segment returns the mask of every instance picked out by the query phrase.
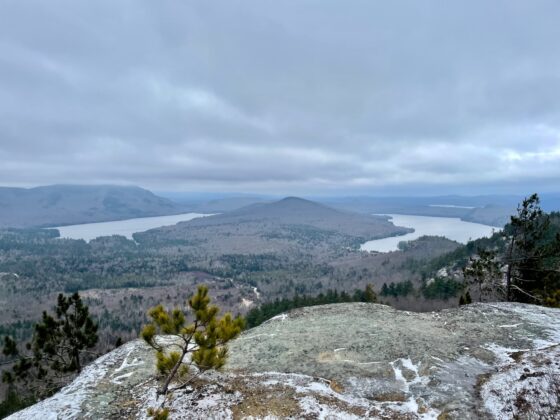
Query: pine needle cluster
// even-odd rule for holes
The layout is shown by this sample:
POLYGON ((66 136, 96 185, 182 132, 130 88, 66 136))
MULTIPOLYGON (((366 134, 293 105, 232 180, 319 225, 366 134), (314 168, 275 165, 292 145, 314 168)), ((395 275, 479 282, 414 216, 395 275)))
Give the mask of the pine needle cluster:
POLYGON ((188 306, 192 315, 192 321, 188 322, 186 313, 178 307, 167 311, 161 304, 149 310, 148 314, 151 322, 143 327, 141 334, 144 341, 156 350, 156 363, 158 372, 166 378, 157 394, 164 395, 177 389, 183 388, 199 374, 208 370, 219 370, 226 363, 228 350, 227 343, 234 338, 238 336, 244 327, 244 320, 240 317, 233 318, 231 314, 227 313, 222 317, 218 317, 219 307, 210 304, 210 299, 207 286, 199 286, 196 294, 188 300, 188 306), (179 382, 173 388, 169 387, 173 380, 179 382))

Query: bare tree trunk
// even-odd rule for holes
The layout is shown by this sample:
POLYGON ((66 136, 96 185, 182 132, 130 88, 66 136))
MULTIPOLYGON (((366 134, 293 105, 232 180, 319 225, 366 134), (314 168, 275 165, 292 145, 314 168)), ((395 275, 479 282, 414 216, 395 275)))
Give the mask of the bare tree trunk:
POLYGON ((187 352, 187 346, 186 345, 182 352, 181 356, 172 370, 168 375, 162 387, 158 392, 158 394, 163 395, 167 393, 170 383, 175 376, 180 366, 181 365, 185 355, 187 352))
POLYGON ((512 272, 511 262, 508 266, 506 273, 506 301, 511 301, 511 270, 512 272))
POLYGON ((508 252, 508 267, 506 273, 506 299, 508 302, 511 301, 511 289, 512 267, 512 262, 514 243, 514 237, 512 234, 512 236, 508 252))
POLYGON ((74 355, 74 358, 77 372, 79 373, 77 374, 81 373, 81 366, 79 353, 77 350, 74 355))

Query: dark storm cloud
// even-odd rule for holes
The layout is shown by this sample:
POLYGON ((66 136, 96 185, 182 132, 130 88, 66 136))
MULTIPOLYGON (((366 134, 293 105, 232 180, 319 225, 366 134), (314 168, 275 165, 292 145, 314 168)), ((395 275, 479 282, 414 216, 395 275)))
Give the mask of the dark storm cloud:
POLYGON ((560 176, 560 6, 557 1, 387 1, 155 1, 5 1, 0 6, 0 185, 30 185, 52 183, 133 183, 159 189, 195 189, 303 191, 341 190, 372 191, 379 187, 431 185, 452 190, 454 185, 498 185, 522 180, 532 187, 554 187, 560 176))

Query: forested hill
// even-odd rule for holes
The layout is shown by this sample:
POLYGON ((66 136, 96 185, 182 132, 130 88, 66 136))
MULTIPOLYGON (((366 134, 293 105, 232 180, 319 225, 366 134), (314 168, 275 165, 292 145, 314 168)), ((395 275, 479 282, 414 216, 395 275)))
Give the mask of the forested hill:
POLYGON ((249 219, 256 220, 274 219, 286 223, 312 223, 318 221, 334 220, 338 221, 342 218, 348 218, 364 220, 381 220, 380 218, 366 217, 362 214, 342 210, 338 210, 320 203, 296 197, 287 197, 277 201, 258 203, 253 203, 226 213, 218 215, 205 221, 204 224, 211 223, 220 223, 224 221, 241 221, 249 219))
POLYGON ((295 197, 288 197, 278 201, 267 203, 256 203, 234 211, 201 219, 194 219, 188 222, 181 223, 176 227, 188 226, 235 225, 248 222, 268 222, 277 225, 306 225, 321 229, 335 231, 346 234, 383 237, 398 234, 403 234, 412 230, 405 228, 397 228, 384 217, 367 215, 346 211, 338 210, 316 202, 295 197))
POLYGON ((204 247, 208 253, 214 252, 218 246, 223 248, 226 243, 231 245, 238 253, 260 253, 279 249, 288 243, 303 245, 308 249, 318 244, 323 245, 328 244, 335 245, 338 250, 342 246, 355 245, 366 240, 408 233, 412 229, 394 226, 387 218, 337 210, 315 202, 294 197, 290 197, 270 203, 256 203, 231 212, 193 220, 136 234, 135 239, 142 243, 152 243, 166 241, 180 241, 186 246, 195 241, 197 248, 204 247), (188 237, 189 244, 183 243, 188 237))
POLYGON ((175 214, 183 212, 183 207, 169 200, 155 195, 149 191, 138 187, 100 185, 92 186, 64 185, 53 185, 33 188, 29 189, 0 187, 0 227, 40 227, 115 220, 121 220, 129 218, 175 214))

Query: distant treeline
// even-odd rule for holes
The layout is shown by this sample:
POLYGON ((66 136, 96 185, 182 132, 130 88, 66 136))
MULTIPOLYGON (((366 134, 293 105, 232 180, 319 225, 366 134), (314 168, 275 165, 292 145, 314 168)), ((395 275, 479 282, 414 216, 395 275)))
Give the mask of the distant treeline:
POLYGON ((380 295, 385 297, 390 296, 397 297, 402 296, 406 296, 414 292, 414 288, 411 281, 404 281, 396 283, 391 282, 388 286, 385 282, 381 289, 380 295))
MULTIPOLYGON (((336 290, 332 289, 314 296, 296 294, 293 298, 277 299, 271 302, 265 303, 249 311, 246 316, 247 327, 251 328, 259 325, 271 318, 286 311, 297 308, 335 303, 354 302, 377 302, 377 296, 371 285, 367 285, 364 290, 357 289, 351 294, 344 291, 340 292, 336 290)), ((427 299, 439 299, 446 300, 452 298, 457 298, 464 288, 463 284, 451 278, 446 278, 438 277, 423 284, 419 289, 415 289, 411 281, 407 281, 396 283, 391 282, 388 286, 385 282, 380 290, 380 296, 385 297, 392 297, 396 298, 411 295, 419 296, 420 295, 427 299)))
POLYGON ((277 315, 292 309, 304 307, 336 303, 353 302, 377 302, 377 297, 371 286, 368 284, 364 290, 356 289, 352 295, 344 291, 340 292, 336 290, 329 290, 316 296, 296 295, 291 299, 277 299, 271 302, 263 304, 250 310, 245 317, 247 328, 251 328, 259 325, 277 315))
POLYGON ((380 290, 380 296, 387 297, 394 297, 396 298, 411 295, 419 296, 420 295, 427 299, 438 299, 447 300, 451 298, 457 297, 459 293, 463 291, 464 285, 460 282, 452 278, 442 277, 437 277, 423 283, 419 290, 415 289, 411 281, 407 281, 396 283, 391 282, 388 286, 385 282, 380 290))

